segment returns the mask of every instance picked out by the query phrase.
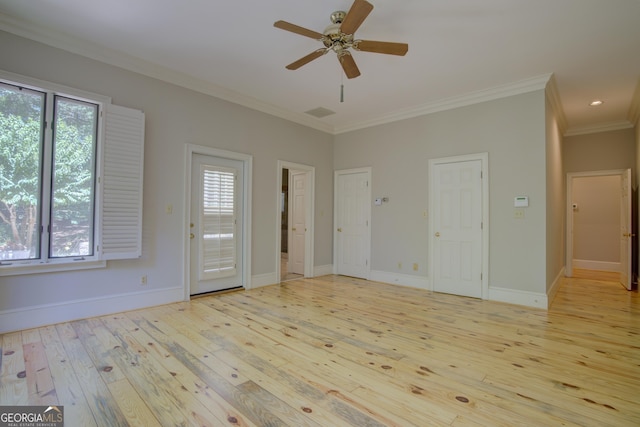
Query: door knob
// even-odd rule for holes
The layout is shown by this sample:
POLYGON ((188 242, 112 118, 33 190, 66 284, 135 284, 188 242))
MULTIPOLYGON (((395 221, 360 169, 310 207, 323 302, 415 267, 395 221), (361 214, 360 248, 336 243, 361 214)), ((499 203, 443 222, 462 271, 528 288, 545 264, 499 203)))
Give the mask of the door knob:
POLYGON ((292 227, 292 231, 296 231, 296 228, 294 227, 292 227))
POLYGON ((338 232, 342 232, 342 228, 338 228, 337 230, 338 232))
POLYGON ((440 233, 438 232, 436 232, 435 235, 435 237, 440 237, 440 233))
POLYGON ((190 233, 190 239, 194 239, 195 236, 194 233, 190 233))

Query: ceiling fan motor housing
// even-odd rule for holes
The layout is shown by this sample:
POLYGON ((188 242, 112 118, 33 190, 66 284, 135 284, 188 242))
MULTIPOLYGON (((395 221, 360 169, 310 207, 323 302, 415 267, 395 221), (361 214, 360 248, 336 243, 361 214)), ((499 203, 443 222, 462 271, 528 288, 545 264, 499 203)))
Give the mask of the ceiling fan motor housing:
POLYGON ((339 54, 353 45, 353 34, 344 34, 341 30, 341 25, 347 13, 343 11, 336 11, 331 14, 331 18, 332 24, 326 27, 323 34, 324 36, 322 41, 326 48, 330 49, 339 54))

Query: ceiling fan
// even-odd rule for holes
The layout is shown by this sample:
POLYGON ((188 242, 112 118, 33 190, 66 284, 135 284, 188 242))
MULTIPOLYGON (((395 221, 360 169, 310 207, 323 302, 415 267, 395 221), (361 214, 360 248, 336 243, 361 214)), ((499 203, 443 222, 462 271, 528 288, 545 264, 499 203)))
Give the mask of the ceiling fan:
POLYGON ((408 50, 408 44, 402 43, 387 42, 355 39, 353 35, 373 9, 373 5, 365 0, 355 0, 348 12, 338 11, 331 14, 331 24, 321 33, 281 20, 274 23, 274 27, 321 41, 324 46, 286 66, 290 70, 295 70, 312 61, 322 56, 331 50, 335 52, 347 78, 351 79, 357 77, 361 74, 349 50, 350 48, 361 51, 404 56, 408 50))

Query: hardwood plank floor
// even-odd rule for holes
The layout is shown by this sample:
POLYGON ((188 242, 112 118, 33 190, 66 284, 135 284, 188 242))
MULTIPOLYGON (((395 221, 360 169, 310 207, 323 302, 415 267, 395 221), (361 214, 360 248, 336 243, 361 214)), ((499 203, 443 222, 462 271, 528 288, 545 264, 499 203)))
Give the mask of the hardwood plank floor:
POLYGON ((546 311, 336 276, 291 281, 280 285, 197 298, 191 301, 0 335, 0 405, 64 405, 67 426, 509 426, 640 426, 640 299, 637 292, 629 292, 609 277, 580 274, 579 278, 565 279, 550 309, 546 311))

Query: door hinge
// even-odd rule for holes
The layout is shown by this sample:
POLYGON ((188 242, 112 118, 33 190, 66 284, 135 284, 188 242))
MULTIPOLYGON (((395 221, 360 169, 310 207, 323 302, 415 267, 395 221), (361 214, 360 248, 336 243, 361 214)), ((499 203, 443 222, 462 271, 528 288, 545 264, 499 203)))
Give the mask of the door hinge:
POLYGON ((480 173, 480 177, 482 180, 483 176, 483 171, 481 171, 480 173))
POLYGON ((483 273, 481 273, 481 276, 480 278, 482 281, 483 277, 483 273))
POLYGON ((483 222, 481 222, 481 227, 480 227, 482 231, 483 227, 483 222))

